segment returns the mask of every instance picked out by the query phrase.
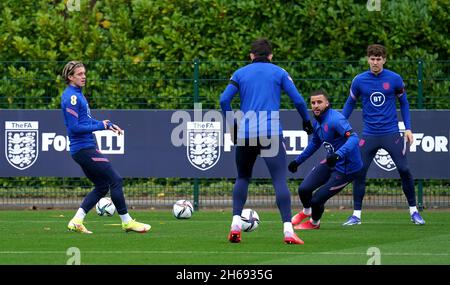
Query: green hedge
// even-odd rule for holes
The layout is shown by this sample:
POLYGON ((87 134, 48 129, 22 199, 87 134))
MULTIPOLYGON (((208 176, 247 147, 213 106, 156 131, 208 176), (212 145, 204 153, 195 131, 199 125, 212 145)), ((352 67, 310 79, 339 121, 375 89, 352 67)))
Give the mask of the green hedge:
POLYGON ((265 36, 271 38, 275 46, 277 59, 288 60, 360 59, 368 43, 379 42, 386 45, 394 59, 448 59, 449 50, 448 26, 449 20, 448 1, 427 0, 415 1, 408 0, 390 1, 381 1, 381 12, 371 12, 366 9, 366 1, 344 1, 340 0, 322 1, 311 0, 297 1, 245 0, 240 1, 228 0, 195 1, 191 0, 108 0, 102 1, 80 0, 80 11, 67 11, 63 1, 33 0, 3 0, 0 5, 1 17, 1 55, 8 60, 66 60, 73 57, 88 60, 131 60, 190 61, 197 57, 203 60, 247 60, 248 43, 256 37, 265 36))
MULTIPOLYGON (((88 65, 90 82, 86 92, 90 97, 92 108, 149 109, 192 108, 193 61, 196 57, 203 63, 200 67, 201 85, 200 98, 207 107, 218 108, 218 98, 232 72, 248 60, 249 43, 257 37, 268 37, 274 44, 274 60, 289 71, 304 94, 320 86, 329 90, 337 107, 344 103, 352 77, 368 67, 364 62, 366 46, 370 43, 383 43, 388 49, 388 67, 403 75, 408 86, 412 106, 416 108, 418 59, 424 59, 424 86, 425 108, 448 108, 449 66, 450 40, 448 36, 449 16, 448 1, 429 0, 425 1, 381 1, 381 10, 369 12, 366 7, 367 1, 333 1, 213 0, 209 1, 179 0, 80 0, 79 9, 69 11, 62 0, 1 0, 0 8, 0 108, 59 108, 59 95, 65 86, 59 74, 66 61, 76 59, 85 61, 88 65)), ((290 104, 283 102, 283 108, 291 108, 290 104)), ((78 0, 70 0, 73 5, 78 0)))

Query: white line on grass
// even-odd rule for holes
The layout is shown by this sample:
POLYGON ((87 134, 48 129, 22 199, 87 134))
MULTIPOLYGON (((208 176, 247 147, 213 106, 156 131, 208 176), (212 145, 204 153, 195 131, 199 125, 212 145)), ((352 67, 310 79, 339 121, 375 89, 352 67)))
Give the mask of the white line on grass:
MULTIPOLYGON (((82 253, 87 254, 194 254, 204 254, 208 255, 215 254, 229 254, 264 255, 332 255, 362 255, 366 256, 367 254, 364 250, 364 252, 278 252, 243 252, 233 251, 229 252, 225 251, 89 251, 83 250, 82 253)), ((409 253, 383 252, 383 255, 392 256, 449 256, 449 253, 409 253)), ((66 251, 0 251, 0 254, 66 254, 66 251)))

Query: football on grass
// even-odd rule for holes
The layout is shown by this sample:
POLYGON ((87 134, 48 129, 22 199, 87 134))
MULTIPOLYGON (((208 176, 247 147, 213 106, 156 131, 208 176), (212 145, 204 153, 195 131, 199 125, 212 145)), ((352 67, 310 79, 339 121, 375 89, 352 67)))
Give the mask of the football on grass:
POLYGON ((111 216, 115 214, 116 209, 110 197, 102 197, 97 203, 95 209, 96 207, 96 211, 99 216, 111 216))
POLYGON ((241 212, 242 229, 243 231, 248 232, 254 231, 258 226, 260 222, 260 219, 258 214, 255 210, 249 209, 243 209, 242 214, 241 212))
POLYGON ((194 209, 190 201, 186 200, 178 200, 173 206, 173 215, 178 219, 190 219, 194 211, 194 209))

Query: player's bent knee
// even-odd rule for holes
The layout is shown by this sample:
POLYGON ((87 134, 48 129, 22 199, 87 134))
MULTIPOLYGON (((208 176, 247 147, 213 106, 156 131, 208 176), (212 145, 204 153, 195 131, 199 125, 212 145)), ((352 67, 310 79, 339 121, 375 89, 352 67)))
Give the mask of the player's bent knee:
POLYGON ((111 182, 112 185, 118 186, 122 186, 123 184, 123 178, 122 178, 118 176, 116 177, 114 177, 111 182))
POLYGON ((305 185, 300 185, 298 189, 298 194, 301 195, 305 195, 309 194, 316 189, 311 189, 307 187, 303 186, 305 185))
POLYGON ((101 187, 97 187, 93 190, 96 191, 101 195, 99 196, 103 197, 108 193, 109 189, 109 185, 106 185, 106 184, 101 187))
POLYGON ((323 201, 325 200, 317 197, 313 197, 311 200, 311 203, 312 207, 319 206, 325 203, 327 201, 323 201))

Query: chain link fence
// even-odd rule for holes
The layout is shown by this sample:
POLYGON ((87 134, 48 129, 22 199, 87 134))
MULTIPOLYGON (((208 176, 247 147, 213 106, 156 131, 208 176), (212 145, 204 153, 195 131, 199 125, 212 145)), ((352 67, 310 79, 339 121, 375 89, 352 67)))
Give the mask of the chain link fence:
MULTIPOLYGON (((232 206, 232 194, 234 179, 170 179, 160 178, 141 179, 125 178, 124 183, 124 192, 129 206, 133 208, 166 208, 172 206, 175 201, 181 199, 187 199, 191 201, 196 201, 198 208, 203 209, 211 208, 218 209, 228 208, 232 206), (193 194, 196 187, 200 188, 198 198, 193 194)), ((93 186, 91 182, 85 178, 3 178, 3 185, 0 189, 0 208, 41 209, 64 208, 76 208, 93 186)), ((401 180, 372 179, 367 186, 364 202, 364 208, 384 208, 388 207, 403 208, 407 207, 407 203, 401 188, 401 180)), ((427 208, 450 208, 450 182, 446 180, 424 180, 423 204, 427 208)), ((269 179, 253 179, 249 187, 249 192, 246 206, 251 207, 276 208, 274 189, 269 179)), ((352 186, 347 186, 344 190, 328 201, 327 207, 342 208, 352 208, 352 186)), ((292 179, 287 182, 292 195, 292 205, 297 208, 301 206, 297 193, 301 180, 292 179)))
MULTIPOLYGON (((219 98, 233 72, 249 62, 235 61, 196 61, 182 62, 131 62, 105 61, 85 62, 88 70, 88 86, 83 90, 92 109, 193 109, 194 103, 202 103, 202 109, 219 109, 219 98)), ((231 207, 234 179, 204 179, 152 177, 147 179, 124 178, 124 187, 128 205, 133 208, 170 207, 177 199, 191 199, 199 209, 231 207)), ((65 62, 30 61, 18 62, 0 61, 0 109, 34 109, 60 109, 60 95, 66 86, 60 74, 65 62)), ((0 208, 76 208, 93 185, 85 178, 31 177, 0 177, 0 208)), ((411 109, 450 109, 450 61, 417 61, 388 61, 385 67, 401 74, 405 82, 411 109)), ((274 62, 287 70, 305 98, 313 89, 324 88, 330 93, 334 108, 339 109, 343 107, 353 76, 368 68, 365 61, 298 61, 294 62, 274 62)), ((364 207, 407 207, 406 200, 402 192, 400 179, 369 179, 366 192, 364 207)), ((450 208, 450 180, 416 180, 420 204, 427 208, 450 208)), ((253 179, 249 191, 247 206, 276 208, 274 191, 270 179, 253 179)), ((352 187, 350 185, 326 204, 331 207, 352 208, 352 187)), ((300 207, 296 192, 301 180, 288 180, 293 199, 293 206, 300 207)), ((281 107, 285 109, 293 109, 287 95, 283 96, 281 107)), ((235 100, 232 107, 237 108, 240 100, 235 100)))

